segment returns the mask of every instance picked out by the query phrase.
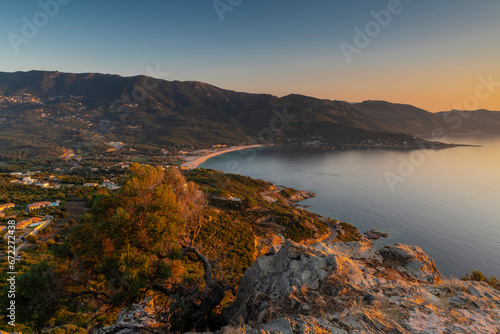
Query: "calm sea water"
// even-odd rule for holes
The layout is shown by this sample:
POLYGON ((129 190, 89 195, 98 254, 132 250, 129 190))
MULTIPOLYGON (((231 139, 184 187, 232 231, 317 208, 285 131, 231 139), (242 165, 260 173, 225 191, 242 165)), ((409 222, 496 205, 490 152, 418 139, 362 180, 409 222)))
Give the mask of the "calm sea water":
POLYGON ((423 150, 407 152, 385 150, 340 152, 334 151, 316 151, 278 147, 267 147, 263 149, 234 152, 215 157, 204 163, 201 167, 236 173, 266 180, 299 189, 315 192, 317 197, 300 202, 314 212, 354 224, 362 232, 375 228, 390 234, 390 238, 377 241, 377 247, 398 242, 420 246, 432 257, 443 274, 459 277, 471 270, 478 269, 487 275, 500 276, 500 136, 472 135, 455 135, 449 137, 448 142, 483 145, 480 147, 461 147, 436 151, 423 150))

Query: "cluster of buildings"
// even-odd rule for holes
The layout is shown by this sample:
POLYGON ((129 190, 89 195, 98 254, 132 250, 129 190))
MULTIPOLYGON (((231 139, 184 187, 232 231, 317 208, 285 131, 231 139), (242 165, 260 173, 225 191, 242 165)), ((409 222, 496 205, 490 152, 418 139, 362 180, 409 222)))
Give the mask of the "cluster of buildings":
POLYGON ((110 190, 115 190, 120 188, 121 187, 114 182, 109 180, 104 180, 102 185, 100 185, 97 183, 86 183, 85 182, 84 187, 102 187, 106 188, 110 190))
MULTIPOLYGON (((35 229, 32 231, 36 231, 43 227, 47 220, 37 217, 29 217, 21 220, 16 223, 15 228, 17 231, 27 229, 28 227, 35 229)), ((47 202, 49 201, 41 202, 37 202, 29 204, 26 207, 25 213, 29 213, 33 211, 48 208, 52 208, 60 205, 60 201, 58 200, 54 202, 47 202)), ((5 211, 15 208, 16 205, 13 203, 9 203, 5 204, 0 204, 0 216, 5 216, 5 211)), ((8 227, 3 225, 0 228, 0 232, 4 232, 8 227)))
POLYGON ((35 217, 33 217, 31 218, 19 221, 15 226, 15 229, 18 230, 23 230, 27 228, 28 227, 36 227, 41 225, 42 223, 43 225, 43 221, 41 218, 35 217))
MULTIPOLYGON (((15 226, 15 230, 23 230, 29 227, 36 230, 42 227, 45 222, 42 218, 36 217, 32 217, 24 219, 17 222, 15 226)), ((59 206, 61 202, 58 200, 54 202, 43 201, 45 202, 37 202, 30 204, 26 207, 25 213, 28 213, 37 210, 59 206)), ((0 215, 5 217, 5 211, 15 208, 15 203, 8 203, 6 204, 0 204, 0 215)), ((0 228, 0 232, 4 232, 7 227, 2 225, 0 228)))
MULTIPOLYGON (((41 180, 33 178, 31 177, 35 174, 31 172, 24 173, 14 172, 15 173, 10 173, 11 176, 14 176, 19 178, 16 180, 12 180, 11 183, 21 184, 26 185, 33 185, 38 186, 44 188, 51 188, 56 187, 49 182, 50 181, 45 180, 41 180)), ((59 180, 52 175, 48 178, 54 183, 55 183, 59 184, 59 180)))
POLYGON ((40 98, 35 97, 28 93, 23 93, 18 95, 10 96, 0 96, 0 102, 23 103, 42 104, 44 103, 39 99, 40 98))
POLYGON ((0 212, 3 212, 4 211, 15 207, 15 204, 13 203, 8 203, 6 204, 1 204, 0 207, 0 212))
POLYGON ((0 217, 4 217, 5 216, 5 212, 3 211, 6 211, 15 207, 15 204, 13 203, 9 203, 5 204, 1 204, 0 207, 0 217))
POLYGON ((14 183, 28 185, 35 185, 44 188, 48 188, 50 187, 50 183, 46 181, 40 181, 36 179, 33 179, 29 176, 25 177, 21 178, 23 179, 17 180, 12 180, 11 183, 14 183))
POLYGON ((28 205, 26 209, 29 212, 36 210, 58 206, 60 205, 60 201, 58 200, 55 202, 50 202, 46 201, 40 202, 36 202, 28 205))

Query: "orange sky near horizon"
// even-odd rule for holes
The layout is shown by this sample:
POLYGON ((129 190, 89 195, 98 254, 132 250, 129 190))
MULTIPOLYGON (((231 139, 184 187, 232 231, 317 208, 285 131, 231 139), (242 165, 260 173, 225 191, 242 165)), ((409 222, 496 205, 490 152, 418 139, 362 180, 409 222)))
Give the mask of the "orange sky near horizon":
POLYGON ((414 79, 395 78, 391 79, 389 74, 382 84, 378 84, 379 78, 365 78, 357 80, 353 78, 349 80, 343 79, 337 83, 333 78, 329 84, 325 84, 321 81, 317 81, 313 78, 307 82, 302 76, 304 83, 303 87, 297 88, 293 82, 288 85, 280 80, 274 81, 272 77, 264 82, 245 81, 239 88, 237 84, 229 87, 222 81, 217 86, 226 89, 256 93, 269 93, 280 97, 292 94, 299 94, 323 99, 353 102, 361 102, 367 100, 383 100, 394 103, 408 104, 432 112, 448 111, 453 109, 468 110, 486 109, 500 111, 500 73, 492 74, 488 72, 468 78, 455 78, 450 81, 444 77, 420 81, 414 79), (484 82, 494 83, 486 86, 484 82))

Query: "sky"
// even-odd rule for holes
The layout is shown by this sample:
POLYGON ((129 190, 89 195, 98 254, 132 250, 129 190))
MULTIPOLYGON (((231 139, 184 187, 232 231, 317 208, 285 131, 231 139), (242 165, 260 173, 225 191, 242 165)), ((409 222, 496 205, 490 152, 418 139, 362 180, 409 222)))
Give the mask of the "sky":
POLYGON ((307 0, 144 0, 140 1, 118 0, 1 0, 0 5, 0 71, 8 72, 36 70, 46 70, 77 73, 90 72, 112 73, 127 76, 146 74, 168 80, 192 80, 206 82, 222 88, 253 93, 266 93, 282 96, 294 93, 327 99, 360 102, 364 100, 381 100, 410 104, 434 112, 455 109, 500 109, 500 1, 496 0, 307 0))

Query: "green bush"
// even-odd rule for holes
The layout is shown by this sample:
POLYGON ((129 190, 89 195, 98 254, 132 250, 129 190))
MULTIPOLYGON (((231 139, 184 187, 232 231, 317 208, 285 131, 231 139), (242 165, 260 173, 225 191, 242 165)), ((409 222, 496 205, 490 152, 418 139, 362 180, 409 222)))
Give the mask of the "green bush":
POLYGON ((51 233, 52 231, 51 227, 49 226, 48 226, 44 228, 40 231, 41 236, 42 235, 46 235, 51 233))
POLYGON ((38 237, 34 235, 28 235, 26 238, 27 241, 32 243, 36 243, 36 242, 38 239, 38 237))
POLYGON ((291 225, 286 234, 286 237, 291 240, 295 242, 300 242, 314 237, 314 230, 308 227, 303 223, 299 221, 294 221, 291 225))
POLYGON ((350 242, 357 241, 361 240, 361 236, 356 227, 348 223, 342 222, 340 222, 341 227, 344 232, 344 234, 339 233, 337 236, 336 240, 346 242, 350 242))
POLYGON ((463 280, 468 281, 487 281, 487 277, 480 271, 478 270, 474 270, 466 275, 463 279, 463 280))
POLYGON ((65 325, 65 326, 57 328, 54 329, 50 331, 50 334, 86 334, 87 332, 85 329, 78 327, 74 325, 65 325))
POLYGON ((482 272, 478 270, 474 270, 462 278, 462 280, 467 281, 473 281, 484 282, 494 287, 495 288, 500 290, 500 280, 493 276, 490 276, 490 278, 486 277, 482 272))
POLYGON ((38 249, 39 251, 43 251, 47 250, 48 247, 46 242, 42 242, 38 243, 38 249))

